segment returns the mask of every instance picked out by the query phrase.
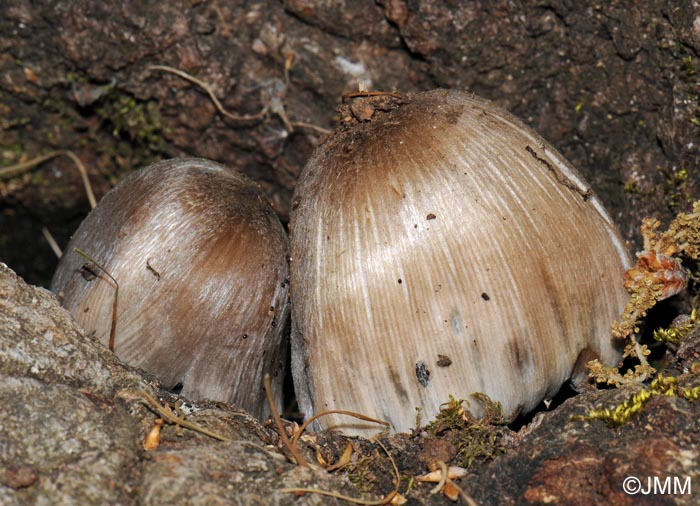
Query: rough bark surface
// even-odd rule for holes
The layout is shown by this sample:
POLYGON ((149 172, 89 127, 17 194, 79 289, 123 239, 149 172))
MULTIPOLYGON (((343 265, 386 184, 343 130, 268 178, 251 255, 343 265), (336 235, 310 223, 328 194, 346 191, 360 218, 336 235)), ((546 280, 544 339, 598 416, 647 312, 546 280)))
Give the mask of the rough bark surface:
MULTIPOLYGON (((8 505, 152 504, 327 504, 316 496, 296 500, 293 495, 278 493, 277 489, 287 486, 308 486, 309 481, 328 488, 343 489, 348 484, 331 482, 333 477, 319 476, 290 464, 270 443, 272 433, 247 414, 230 406, 190 402, 188 419, 231 439, 225 443, 187 430, 179 438, 172 426, 163 428, 162 441, 157 450, 148 453, 140 446, 157 417, 148 409, 141 392, 158 395, 156 380, 122 364, 107 349, 76 326, 68 312, 61 308, 51 292, 27 285, 4 264, 0 264, 0 401, 3 407, 0 413, 0 503, 8 505)), ((163 399, 175 403, 177 398, 162 392, 163 399)))
MULTIPOLYGON (((347 504, 341 500, 309 493, 300 497, 280 490, 287 487, 315 488, 357 497, 382 497, 394 488, 392 465, 376 442, 329 433, 306 433, 299 448, 316 469, 299 467, 286 458, 276 433, 234 406, 190 401, 158 389, 157 380, 123 364, 101 344, 80 330, 50 292, 27 284, 4 264, 0 264, 0 453, 0 503, 10 505, 47 504, 183 504, 300 505, 347 504), (146 452, 141 445, 157 417, 144 399, 144 391, 163 402, 184 401, 187 419, 231 440, 222 442, 184 428, 181 436, 172 425, 164 426, 159 447, 146 452), (319 468, 319 455, 330 464, 338 461, 349 443, 354 449, 347 466, 333 473, 319 468)), ((572 398, 551 412, 539 415, 517 433, 505 426, 473 428, 457 437, 447 426, 437 431, 422 430, 381 439, 394 459, 401 477, 399 489, 410 505, 454 504, 444 494, 431 494, 434 483, 415 483, 407 492, 409 481, 434 469, 436 461, 465 465, 463 451, 477 447, 469 466, 470 474, 456 482, 478 505, 578 504, 696 504, 692 493, 626 495, 622 487, 625 477, 636 476, 646 485, 647 477, 690 479, 695 486, 700 478, 700 402, 689 402, 679 397, 653 396, 640 414, 615 429, 600 421, 578 421, 571 417, 586 415, 591 408, 614 407, 629 399, 636 389, 591 392, 572 398), (485 452, 479 445, 493 447, 485 452)), ((687 388, 700 385, 699 376, 687 373, 700 370, 700 327, 668 361, 682 376, 681 384, 687 388)))
MULTIPOLYGON (((154 160, 183 154, 201 156, 234 166, 262 183, 283 219, 287 216, 293 184, 311 151, 323 136, 319 128, 332 129, 341 95, 363 84, 369 89, 396 90, 401 93, 436 87, 464 88, 495 101, 527 121, 587 175, 620 224, 626 237, 635 241, 640 216, 655 215, 665 219, 686 206, 700 187, 700 81, 700 5, 691 1, 606 2, 602 3, 551 1, 488 2, 309 0, 219 2, 215 1, 100 4, 78 0, 35 3, 13 0, 5 4, 0 22, 0 166, 26 160, 54 149, 73 149, 87 165, 99 196, 128 173, 154 160), (221 114, 201 86, 150 66, 169 65, 208 83, 226 110, 237 116, 263 116, 238 121, 221 114)), ((0 256, 30 281, 45 284, 56 265, 40 231, 46 225, 63 244, 88 210, 77 172, 66 157, 46 161, 38 170, 0 183, 0 256)))

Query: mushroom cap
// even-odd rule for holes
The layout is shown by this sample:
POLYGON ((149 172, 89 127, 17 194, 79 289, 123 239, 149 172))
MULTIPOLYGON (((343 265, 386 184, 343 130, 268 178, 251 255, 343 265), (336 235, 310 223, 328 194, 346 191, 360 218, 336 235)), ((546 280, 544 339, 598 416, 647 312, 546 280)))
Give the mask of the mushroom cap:
POLYGON ((288 311, 288 240, 281 223, 255 183, 222 165, 200 159, 176 159, 156 163, 131 174, 119 185, 110 191, 80 226, 70 242, 54 276, 51 287, 80 324, 105 344, 109 339, 115 285, 74 251, 76 247, 86 252, 110 273, 119 285, 115 351, 119 359, 157 375, 167 389, 182 383, 183 396, 232 402, 261 417, 268 411, 263 388, 263 375, 270 372, 278 400, 281 396, 286 347, 281 336, 288 311), (87 273, 91 270, 100 274, 96 277, 87 273))
MULTIPOLYGON (((450 395, 466 399, 478 391, 501 403, 508 417, 531 410, 542 400, 555 394, 563 383, 595 356, 611 365, 620 358, 620 349, 611 336, 610 325, 629 299, 621 278, 631 259, 613 223, 582 177, 542 138, 516 118, 487 101, 459 91, 437 90, 418 94, 364 122, 344 127, 318 148, 303 171, 295 192, 291 222, 292 372, 299 405, 305 415, 333 409, 351 410, 389 421, 396 432, 415 428, 417 408, 424 422, 432 420, 450 395)), ((367 434, 376 427, 338 415, 320 418, 317 428, 335 427, 351 434, 367 434)))

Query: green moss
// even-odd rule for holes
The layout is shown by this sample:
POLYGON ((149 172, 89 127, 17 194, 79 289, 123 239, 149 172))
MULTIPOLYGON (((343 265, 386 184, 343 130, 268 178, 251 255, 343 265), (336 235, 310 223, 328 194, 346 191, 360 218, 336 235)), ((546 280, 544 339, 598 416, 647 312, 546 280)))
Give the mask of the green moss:
POLYGON ((697 92, 697 78, 700 73, 700 60, 695 56, 687 54, 681 58, 679 68, 681 80, 687 84, 690 90, 696 91, 687 97, 688 102, 695 104, 689 119, 690 123, 697 127, 697 132, 700 133, 700 93, 697 92))
POLYGON ((669 208, 677 210, 684 207, 693 202, 695 197, 687 169, 671 170, 667 170, 659 169, 664 178, 664 193, 668 196, 666 200, 669 208))
POLYGON ((677 378, 670 376, 666 376, 659 374, 649 385, 633 395, 619 405, 613 408, 592 409, 585 415, 572 417, 572 420, 602 420, 612 427, 620 426, 627 422, 633 416, 641 412, 648 401, 655 395, 662 395, 683 398, 690 402, 693 402, 700 398, 700 385, 689 389, 679 386, 677 378))
POLYGON ((140 101, 130 95, 116 94, 110 94, 96 110, 97 114, 111 125, 113 136, 118 138, 127 136, 132 142, 143 145, 152 150, 157 150, 162 146, 163 125, 158 104, 154 101, 140 101))
POLYGON ((639 194, 641 193, 641 189, 639 184, 637 180, 631 179, 630 179, 625 183, 624 188, 624 192, 628 194, 639 194))
POLYGON ((691 55, 685 55, 681 60, 680 65, 681 75, 687 80, 693 79, 700 71, 700 66, 697 60, 691 55))
POLYGON ((376 478, 373 472, 373 468, 376 458, 381 458, 380 456, 375 454, 374 456, 365 456, 353 463, 349 464, 346 468, 348 478, 350 481, 361 494, 368 494, 372 492, 376 483, 376 478))
POLYGON ((690 318, 685 322, 677 326, 672 326, 666 329, 658 329, 654 331, 653 336, 656 341, 674 344, 679 344, 681 340, 685 338, 694 327, 700 320, 700 314, 694 309, 691 313, 690 318))
MULTIPOLYGON (((700 386, 688 388, 681 386, 678 378, 658 373, 648 385, 642 385, 639 391, 617 406, 610 408, 590 409, 586 415, 574 416, 571 420, 602 420, 612 427, 619 426, 625 423, 632 417, 640 413, 648 401, 655 395, 660 395, 680 397, 690 402, 696 401, 700 396, 700 386)), ((658 329, 654 331, 654 338, 658 341, 677 345, 691 333, 700 323, 700 313, 693 308, 689 317, 683 321, 665 329, 658 329)), ((679 215, 675 227, 672 223, 671 229, 674 233, 691 235, 685 225, 685 218, 693 215, 679 215)), ((692 236, 687 247, 694 253, 694 240, 692 236)), ((700 204, 696 204, 695 209, 700 212, 700 204)), ((618 386, 622 383, 607 381, 618 386)))
POLYGON ((3 145, 0 151, 0 167, 16 164, 20 160, 21 156, 24 152, 24 149, 21 143, 15 142, 7 145, 3 145))
POLYGON ((445 403, 434 421, 425 428, 430 436, 443 438, 451 442, 457 450, 457 464, 467 468, 477 461, 485 461, 490 460, 505 452, 501 437, 506 427, 506 422, 501 404, 493 401, 486 394, 476 393, 471 396, 482 407, 482 417, 477 419, 466 407, 467 400, 458 400, 451 396, 449 401, 445 403))

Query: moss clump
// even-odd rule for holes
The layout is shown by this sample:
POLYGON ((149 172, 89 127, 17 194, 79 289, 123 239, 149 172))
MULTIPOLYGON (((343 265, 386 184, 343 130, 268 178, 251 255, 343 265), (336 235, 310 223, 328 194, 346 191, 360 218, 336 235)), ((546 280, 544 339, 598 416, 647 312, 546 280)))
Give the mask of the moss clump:
POLYGON ((154 150, 158 149, 162 143, 163 125, 159 108, 155 101, 140 102, 130 95, 115 95, 101 104, 97 109, 98 114, 112 125, 112 134, 116 137, 121 137, 125 135, 133 142, 145 145, 154 150))
POLYGON ((680 170, 664 171, 664 184, 665 188, 664 192, 667 196, 666 201, 670 209, 677 210, 683 206, 693 202, 693 197, 694 193, 689 172, 685 169, 678 169, 680 170))
POLYGON ((676 345, 680 343, 700 321, 700 314, 697 310, 693 309, 690 315, 685 318, 685 320, 677 324, 675 323, 670 327, 666 329, 656 329, 653 334, 654 339, 660 342, 673 344, 676 345))
POLYGON ((381 456, 376 453, 373 456, 366 455, 348 465, 345 469, 349 480, 361 494, 370 494, 376 489, 377 479, 373 471, 377 459, 381 459, 381 456))
POLYGON ((631 295, 628 303, 624 309, 619 321, 613 322, 612 329, 613 336, 628 340, 622 358, 632 357, 637 359, 640 363, 622 375, 617 367, 608 367, 596 360, 589 363, 590 375, 595 381, 617 386, 632 382, 643 382, 656 372, 646 359, 650 352, 645 345, 641 345, 636 338, 641 320, 656 303, 680 292, 686 288, 688 281, 694 274, 683 265, 683 261, 693 264, 700 260, 700 201, 694 203, 692 213, 679 213, 665 232, 659 232, 660 220, 647 217, 643 222, 641 229, 645 249, 637 254, 638 260, 636 265, 625 273, 624 284, 631 295))
POLYGON ((671 376, 665 376, 660 374, 646 387, 644 387, 621 404, 613 408, 591 409, 586 415, 573 417, 574 420, 601 420, 606 422, 609 426, 614 427, 622 425, 628 421, 631 417, 641 412, 648 401, 655 395, 662 395, 683 398, 690 402, 693 402, 700 398, 700 386, 689 388, 685 388, 679 385, 678 378, 671 376))
POLYGON ((470 396, 481 406, 482 418, 476 418, 464 405, 469 402, 462 399, 458 400, 451 396, 449 401, 442 405, 441 409, 435 420, 426 427, 428 434, 433 437, 439 437, 448 441, 457 449, 457 465, 467 468, 477 461, 486 461, 491 460, 506 451, 503 435, 508 429, 501 404, 490 399, 486 394, 477 393, 470 396))
MULTIPOLYGON (((632 295, 619 321, 612 323, 613 336, 628 340, 622 357, 638 359, 639 363, 622 375, 617 367, 607 367, 596 360, 589 363, 590 375, 595 381, 617 386, 632 382, 640 384, 656 374, 650 383, 615 408, 591 409, 587 415, 574 418, 581 420, 601 419, 613 427, 624 424, 629 418, 642 411, 645 404, 655 395, 678 396, 692 402, 700 398, 700 387, 687 388, 680 386, 676 377, 657 374, 646 358, 649 354, 648 348, 637 341, 636 335, 639 331, 640 321, 657 302, 683 291, 691 279, 697 280, 698 275, 693 268, 700 259, 700 201, 693 203, 692 213, 679 213, 665 232, 659 232, 660 220, 650 218, 644 219, 641 230, 644 242, 644 251, 637 253, 638 263, 625 273, 625 286, 632 295)), ((694 309, 690 316, 666 329, 659 329, 654 332, 654 337, 657 341, 677 345, 700 323, 698 312, 694 309)))

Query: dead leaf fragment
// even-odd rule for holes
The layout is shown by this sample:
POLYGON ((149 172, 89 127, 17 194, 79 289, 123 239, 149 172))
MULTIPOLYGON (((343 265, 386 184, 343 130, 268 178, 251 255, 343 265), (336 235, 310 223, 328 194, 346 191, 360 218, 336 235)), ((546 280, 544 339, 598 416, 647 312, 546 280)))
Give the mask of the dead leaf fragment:
MULTIPOLYGON (((439 483, 443 476, 442 470, 439 469, 417 477, 416 476, 416 481, 422 482, 439 483)), ((461 478, 467 475, 467 469, 457 466, 450 466, 447 471, 447 479, 452 480, 461 478)))
POLYGON ((460 491, 449 479, 445 484, 442 491, 444 495, 452 501, 457 501, 460 495, 460 491))
POLYGON ((391 500, 390 504, 393 506, 401 506, 407 503, 408 502, 407 498, 400 494, 401 493, 396 493, 391 500))
POLYGON ((160 442, 160 438, 161 428, 164 422, 162 418, 160 418, 155 421, 154 425, 149 432, 146 437, 142 445, 145 451, 150 451, 154 450, 159 447, 160 442))

